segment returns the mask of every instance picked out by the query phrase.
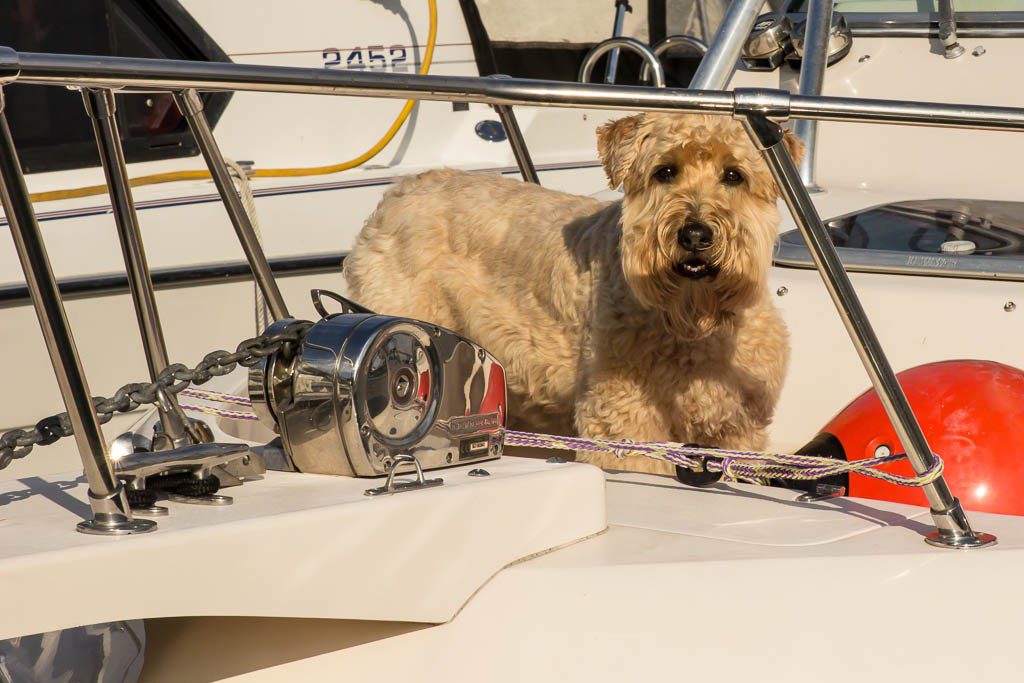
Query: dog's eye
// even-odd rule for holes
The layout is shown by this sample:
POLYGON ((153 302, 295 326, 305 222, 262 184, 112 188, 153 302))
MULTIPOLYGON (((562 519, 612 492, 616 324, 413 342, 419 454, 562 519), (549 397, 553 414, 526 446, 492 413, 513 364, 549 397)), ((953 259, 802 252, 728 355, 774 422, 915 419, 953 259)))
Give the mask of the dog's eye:
POLYGON ((661 166, 654 172, 653 176, 656 181, 660 183, 667 183, 672 182, 676 176, 676 168, 672 166, 661 166))
POLYGON ((738 169, 730 168, 725 170, 722 180, 725 183, 729 185, 738 185, 744 181, 744 176, 738 169))

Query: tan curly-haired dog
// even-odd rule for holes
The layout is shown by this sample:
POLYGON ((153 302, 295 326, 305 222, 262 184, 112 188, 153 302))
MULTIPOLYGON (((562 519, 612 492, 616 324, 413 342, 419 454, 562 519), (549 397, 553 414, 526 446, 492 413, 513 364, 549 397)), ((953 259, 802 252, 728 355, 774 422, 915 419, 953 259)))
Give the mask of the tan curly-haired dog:
MULTIPOLYGON (((763 161, 739 123, 723 116, 646 114, 610 122, 598 130, 598 153, 613 187, 624 186, 622 202, 604 202, 495 176, 440 169, 406 179, 387 192, 360 234, 344 268, 352 298, 380 312, 430 321, 455 330, 482 345, 503 362, 508 378, 510 424, 522 428, 610 439, 667 440, 736 449, 762 449, 789 359, 787 332, 767 292, 766 280, 778 224, 777 189, 763 161)), ((639 457, 621 459, 607 453, 583 453, 578 459, 617 469, 672 472, 670 464, 639 457)), ((798 158, 801 143, 787 133, 785 143, 798 158)))

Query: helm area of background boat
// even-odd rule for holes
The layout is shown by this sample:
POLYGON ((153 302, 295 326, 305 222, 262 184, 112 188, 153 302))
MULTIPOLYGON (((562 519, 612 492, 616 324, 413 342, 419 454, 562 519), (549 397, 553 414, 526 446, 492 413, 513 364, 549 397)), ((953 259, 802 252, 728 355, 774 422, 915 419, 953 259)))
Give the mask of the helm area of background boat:
MULTIPOLYGON (((816 176, 816 121, 1024 132, 1024 108, 821 95, 825 69, 852 59, 860 30, 885 36, 934 28, 836 14, 832 2, 811 3, 807 10, 763 15, 761 2, 738 0, 728 6, 714 41, 685 36, 651 47, 620 35, 626 3, 616 3, 616 34, 597 57, 631 49, 642 55, 656 85, 665 78, 659 57, 680 43, 705 53, 689 90, 615 84, 615 68, 606 68, 606 84, 343 71, 278 66, 25 53, 0 48, 0 81, 6 86, 79 88, 95 135, 150 376, 101 401, 93 400, 6 118, 0 111, 0 196, 67 411, 1 443, 0 458, 39 457, 24 450, 73 435, 85 472, 0 482, 0 574, 13 590, 54 608, 6 610, 0 617, 0 638, 130 618, 188 615, 236 615, 448 623, 492 575, 506 567, 601 534, 610 524, 674 530, 710 556, 721 539, 754 546, 818 546, 849 539, 844 555, 931 553, 918 537, 944 550, 991 547, 996 536, 974 529, 959 499, 981 507, 985 493, 958 491, 946 450, 947 476, 937 474, 930 429, 943 418, 928 411, 936 391, 957 390, 962 401, 1024 387, 1013 368, 963 365, 896 374, 850 280, 850 272, 920 274, 950 278, 1024 279, 1018 264, 999 258, 1019 253, 1021 205, 1003 200, 895 197, 822 216, 812 197, 829 184, 816 176), (654 483, 640 475, 610 475, 637 488, 615 489, 596 468, 563 461, 504 457, 508 411, 504 371, 497 359, 471 340, 426 322, 375 314, 326 290, 314 290, 315 323, 293 316, 207 119, 203 94, 224 91, 379 97, 493 105, 524 180, 540 182, 514 109, 521 107, 692 112, 738 118, 762 151, 792 216, 793 231, 782 234, 776 263, 818 273, 873 387, 814 437, 850 461, 905 451, 908 476, 932 476, 922 487, 928 511, 890 502, 892 493, 845 480, 843 487, 875 504, 776 488, 734 484, 711 493, 654 483), (193 368, 170 363, 118 129, 115 93, 169 93, 187 123, 274 322, 231 352, 214 351, 193 368), (183 559, 196 565, 236 567, 229 589, 202 592, 180 579, 183 559), (100 427, 105 415, 155 406, 108 446, 100 427), (739 59, 755 74, 797 79, 797 89, 735 86, 739 59), (796 122, 811 159, 797 166, 782 144, 779 123, 796 122), (120 602, 95 585, 116 566, 119 595, 146 595, 145 604, 120 602), (708 533, 707 514, 722 514, 722 525, 708 533), (715 508, 713 500, 725 491, 735 506, 715 508), (103 536, 140 536, 123 543, 103 536)), ((981 31, 940 4, 940 59, 965 58, 956 37, 981 31)), ((1017 444, 1009 421, 985 450, 991 487, 1018 483, 995 460, 1017 444)), ((1003 550, 1024 548, 1024 526, 983 513, 985 531, 998 529, 1003 550)), ((1000 405, 976 406, 971 419, 1001 419, 1000 405)))

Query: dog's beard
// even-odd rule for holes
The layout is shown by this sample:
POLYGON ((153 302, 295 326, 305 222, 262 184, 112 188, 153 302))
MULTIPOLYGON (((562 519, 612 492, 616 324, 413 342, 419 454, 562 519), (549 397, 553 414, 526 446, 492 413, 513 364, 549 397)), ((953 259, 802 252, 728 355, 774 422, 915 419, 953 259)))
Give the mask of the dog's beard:
MULTIPOLYGON (((770 258, 770 244, 744 242, 740 244, 719 240, 709 250, 698 255, 683 251, 675 244, 678 219, 660 223, 664 227, 649 226, 623 233, 621 258, 624 278, 633 295, 645 309, 661 312, 663 320, 671 332, 685 340, 692 341, 708 337, 721 326, 731 321, 736 312, 755 303, 764 292, 770 258)), ((712 219, 707 221, 716 233, 722 235, 737 234, 726 226, 717 224, 712 219)))

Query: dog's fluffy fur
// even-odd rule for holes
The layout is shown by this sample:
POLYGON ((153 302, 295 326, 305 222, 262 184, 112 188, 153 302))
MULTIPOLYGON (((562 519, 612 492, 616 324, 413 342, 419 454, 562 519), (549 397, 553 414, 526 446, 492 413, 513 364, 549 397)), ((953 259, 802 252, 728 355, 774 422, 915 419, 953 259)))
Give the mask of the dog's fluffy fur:
MULTIPOLYGON (((453 329, 489 349, 504 365, 508 379, 512 426, 605 439, 666 440, 735 449, 762 449, 789 359, 787 332, 768 294, 766 280, 778 224, 777 189, 763 161, 738 123, 724 117, 648 114, 613 121, 598 130, 599 155, 613 187, 624 187, 622 202, 603 202, 494 176, 439 169, 406 179, 387 192, 360 234, 344 268, 352 298, 380 312, 426 320, 453 329), (715 238, 699 264, 688 267, 694 254, 680 247, 679 229, 695 221, 710 227, 715 238)), ((669 464, 639 457, 619 458, 607 453, 583 453, 578 458, 612 468, 670 473, 669 464)), ((787 133, 785 143, 798 158, 801 144, 787 133)))

